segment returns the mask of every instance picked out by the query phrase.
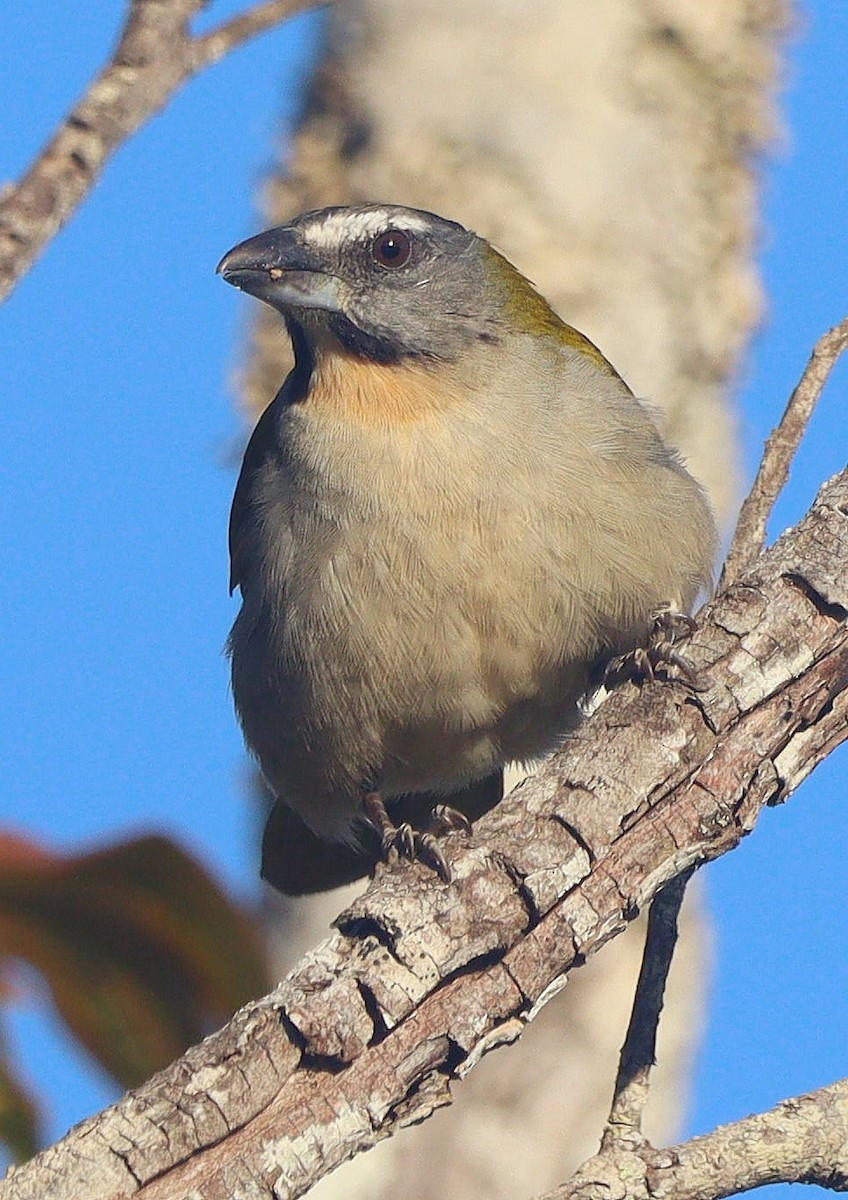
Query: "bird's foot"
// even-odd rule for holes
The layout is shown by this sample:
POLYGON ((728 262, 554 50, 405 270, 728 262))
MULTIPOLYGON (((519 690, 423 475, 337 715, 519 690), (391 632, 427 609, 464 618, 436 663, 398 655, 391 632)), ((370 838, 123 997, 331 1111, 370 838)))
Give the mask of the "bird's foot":
POLYGON ((656 615, 651 626, 646 644, 611 659, 604 670, 603 685, 609 689, 627 680, 640 684, 659 678, 680 680, 694 691, 704 691, 707 686, 700 678, 695 668, 677 648, 679 642, 689 637, 695 627, 695 623, 689 615, 664 609, 656 615))
POLYGON ((379 793, 372 790, 364 795, 363 804, 367 818, 376 829, 381 839, 382 858, 385 862, 393 850, 403 857, 419 861, 432 868, 445 883, 451 883, 451 872, 439 843, 439 837, 445 833, 459 831, 470 835, 472 825, 463 814, 447 805, 441 804, 434 806, 427 829, 417 830, 407 821, 395 826, 379 793))
POLYGON ((451 832, 460 832, 469 836, 472 832, 471 822, 463 812, 446 804, 438 804, 433 807, 427 832, 435 836, 451 832))

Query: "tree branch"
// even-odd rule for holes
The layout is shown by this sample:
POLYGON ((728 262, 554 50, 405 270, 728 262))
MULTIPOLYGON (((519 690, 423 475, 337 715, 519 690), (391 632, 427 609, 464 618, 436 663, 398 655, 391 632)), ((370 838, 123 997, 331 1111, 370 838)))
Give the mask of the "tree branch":
POLYGON ((683 1200, 714 1200, 773 1183, 810 1183, 838 1191, 848 1191, 848 1079, 811 1093, 785 1101, 766 1113, 751 1116, 675 1147, 658 1150, 646 1144, 608 1149, 589 1160, 568 1182, 539 1200, 610 1200, 611 1196, 627 1196, 628 1200, 656 1200, 660 1196, 683 1200))
POLYGON ((193 40, 193 73, 218 61, 231 51, 278 24, 295 13, 330 2, 329 0, 287 0, 269 0, 223 23, 215 29, 193 40))
POLYGON ((761 551, 765 544, 767 523, 777 498, 788 479, 790 468, 822 390, 836 362, 848 345, 848 317, 821 337, 814 348, 804 373, 789 400, 780 422, 767 440, 762 460, 751 491, 742 506, 733 539, 723 568, 721 586, 733 584, 761 551))
POLYGON ((260 4, 198 38, 191 34, 190 21, 206 6, 206 0, 131 0, 126 22, 110 63, 103 69, 18 184, 7 185, 0 195, 0 301, 5 298, 93 187, 108 159, 146 120, 160 110, 188 79, 238 46, 293 14, 319 6, 328 0, 275 0, 260 4))
POLYGON ((621 1141, 645 1141, 642 1132, 642 1117, 649 1093, 650 1072, 656 1061, 656 1039, 668 975, 678 937, 678 919, 686 888, 692 873, 691 868, 665 886, 656 896, 650 908, 641 967, 635 993, 630 1021, 621 1053, 613 1100, 604 1137, 604 1145, 621 1141))
POLYGON ((455 882, 445 886, 417 863, 380 871, 366 894, 339 917, 335 935, 309 955, 275 992, 238 1013, 230 1025, 116 1105, 77 1127, 64 1140, 13 1173, 0 1190, 1 1200, 167 1198, 267 1200, 296 1197, 344 1159, 450 1101, 450 1081, 466 1074, 486 1051, 515 1038, 573 969, 618 934, 668 880, 733 848, 752 829, 764 805, 784 801, 825 755, 848 736, 848 470, 824 486, 812 511, 708 607, 686 651, 710 689, 696 694, 673 684, 625 685, 602 704, 562 751, 477 824, 473 841, 446 839, 455 882))

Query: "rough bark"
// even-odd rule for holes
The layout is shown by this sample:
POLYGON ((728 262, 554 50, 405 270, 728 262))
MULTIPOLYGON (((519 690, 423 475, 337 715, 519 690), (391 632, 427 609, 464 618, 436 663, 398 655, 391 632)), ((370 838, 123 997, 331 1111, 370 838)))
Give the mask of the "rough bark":
MULTIPOLYGON (((846 470, 823 487, 811 512, 709 606, 687 652, 708 687, 701 693, 670 682, 624 686, 603 703, 563 750, 479 823, 471 843, 457 837, 446 844, 456 882, 443 886, 420 864, 398 864, 381 871, 367 892, 339 917, 337 933, 307 957, 273 994, 239 1012, 230 1026, 193 1049, 168 1070, 12 1174, 0 1191, 1 1200, 141 1198, 146 1200, 294 1198, 347 1157, 450 1101, 452 1081, 463 1078, 487 1051, 514 1041, 575 969, 621 932, 665 882, 730 850, 753 828, 764 806, 783 802, 821 759, 848 736, 848 478, 846 470)), ((810 1172, 829 1169, 818 1152, 810 1172)))

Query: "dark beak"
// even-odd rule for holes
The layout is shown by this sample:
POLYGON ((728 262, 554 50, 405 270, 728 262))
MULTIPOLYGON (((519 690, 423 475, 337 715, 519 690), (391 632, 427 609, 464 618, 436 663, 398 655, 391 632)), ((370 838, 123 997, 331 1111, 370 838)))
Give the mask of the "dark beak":
POLYGON ((280 227, 263 233, 239 244, 223 256, 216 269, 225 281, 267 303, 283 313, 292 308, 315 308, 341 312, 340 280, 328 272, 315 253, 304 246, 297 231, 290 227, 280 227))

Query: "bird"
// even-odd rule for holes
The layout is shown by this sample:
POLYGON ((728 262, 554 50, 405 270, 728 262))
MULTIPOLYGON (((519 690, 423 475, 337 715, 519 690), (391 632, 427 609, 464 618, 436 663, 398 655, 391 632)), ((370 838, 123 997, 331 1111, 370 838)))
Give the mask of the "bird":
POLYGON ((396 204, 374 203, 313 210, 235 245, 216 267, 225 281, 277 310, 291 339, 295 364, 253 430, 244 455, 230 515, 231 591, 239 588, 242 602, 228 641, 233 697, 243 734, 274 799, 263 837, 261 875, 288 896, 322 891, 367 875, 395 852, 417 858, 448 881, 444 832, 465 828, 501 799, 504 766, 535 762, 568 739, 608 666, 657 644, 656 621, 688 612, 711 578, 717 530, 706 494, 663 438, 650 408, 638 398, 591 340, 561 319, 528 279, 482 236, 437 214, 396 204))

